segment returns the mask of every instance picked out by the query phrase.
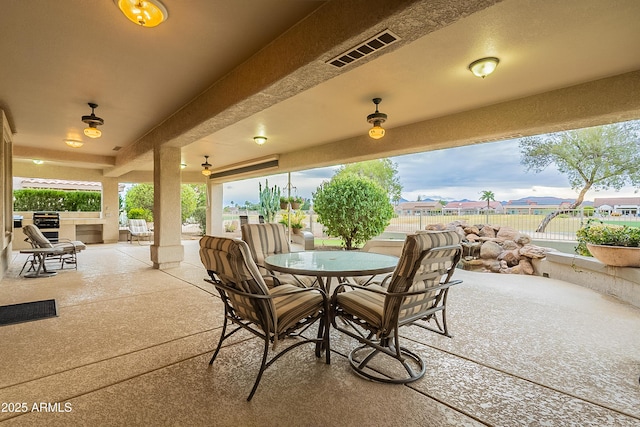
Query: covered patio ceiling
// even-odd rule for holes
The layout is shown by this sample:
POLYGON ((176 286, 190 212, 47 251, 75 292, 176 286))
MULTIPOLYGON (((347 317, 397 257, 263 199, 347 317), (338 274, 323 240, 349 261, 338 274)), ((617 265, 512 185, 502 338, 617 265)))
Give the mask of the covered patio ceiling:
MULTIPOLYGON (((14 174, 28 171, 32 177, 39 172, 29 163, 36 157, 51 165, 96 169, 103 175, 125 180, 153 170, 152 149, 163 144, 181 147, 183 163, 187 165, 182 179, 202 179, 198 172, 206 154, 217 171, 278 157, 280 162, 274 173, 385 156, 409 153, 574 127, 640 118, 640 71, 640 3, 634 0, 554 0, 416 1, 297 1, 293 0, 165 2, 170 18, 157 28, 141 28, 128 21, 111 1, 66 0, 62 2, 7 2, 0 17, 1 38, 0 103, 14 132, 14 174), (326 63, 386 29, 398 37, 397 42, 340 69, 326 63), (76 149, 65 146, 63 139, 82 136, 81 116, 91 113, 87 101, 99 104, 95 114, 105 119, 102 138, 93 141, 83 136, 84 147, 76 149), (378 142, 368 138, 366 116, 374 111, 373 97, 381 97, 380 111, 388 114, 387 136, 378 142), (495 74, 483 79, 473 76, 467 68, 470 62, 489 55, 501 59, 495 74), (261 147, 252 141, 257 134, 269 138, 261 147)), ((267 173, 262 171, 224 176, 221 180, 267 173)))

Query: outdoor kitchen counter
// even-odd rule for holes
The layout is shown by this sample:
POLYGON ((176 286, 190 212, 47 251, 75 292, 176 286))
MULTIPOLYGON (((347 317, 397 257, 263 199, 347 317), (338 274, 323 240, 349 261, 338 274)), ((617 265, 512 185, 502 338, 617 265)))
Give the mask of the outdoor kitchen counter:
MULTIPOLYGON (((75 213, 64 212, 60 212, 60 227, 56 229, 59 233, 59 239, 64 240, 79 240, 88 244, 103 242, 103 225, 108 221, 103 218, 83 216, 79 217, 68 217, 65 215, 71 215, 75 213)), ((13 246, 13 250, 20 250, 27 249, 31 247, 28 243, 23 240, 26 238, 21 228, 14 228, 13 246)), ((32 212, 16 212, 16 214, 23 215, 22 225, 33 224, 32 212)))

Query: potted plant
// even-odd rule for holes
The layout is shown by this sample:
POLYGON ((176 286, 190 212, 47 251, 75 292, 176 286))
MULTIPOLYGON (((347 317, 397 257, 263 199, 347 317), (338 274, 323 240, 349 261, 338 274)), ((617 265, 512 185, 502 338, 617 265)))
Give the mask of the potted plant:
POLYGON ((289 198, 284 196, 280 197, 280 208, 284 210, 285 210, 288 208, 289 198))
MULTIPOLYGON (((291 212, 291 221, 290 225, 292 230, 295 234, 299 234, 305 226, 304 221, 305 215, 302 211, 298 210, 298 211, 291 212)), ((289 213, 287 212, 282 214, 282 218, 279 222, 289 227, 289 213)))
POLYGON ((589 220, 585 226, 579 229, 576 233, 578 244, 576 250, 578 254, 589 256, 591 255, 606 265, 620 267, 640 267, 640 228, 623 225, 618 225, 604 224, 599 221, 589 220))
POLYGON ((291 205, 294 210, 300 209, 301 204, 304 203, 304 199, 301 197, 297 196, 295 197, 291 197, 290 200, 291 205))

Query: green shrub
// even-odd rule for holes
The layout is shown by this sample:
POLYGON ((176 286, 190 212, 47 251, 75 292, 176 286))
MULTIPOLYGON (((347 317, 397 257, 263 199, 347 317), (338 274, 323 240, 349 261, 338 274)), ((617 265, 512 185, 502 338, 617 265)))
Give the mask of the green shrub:
MULTIPOLYGON (((197 207, 196 207, 192 214, 192 216, 197 223, 199 224, 201 231, 203 235, 206 233, 206 207, 204 206, 199 206, 197 207)), ((230 231, 234 231, 236 230, 232 230, 230 231)))
POLYGON ((96 212, 101 210, 101 193, 94 191, 69 191, 45 189, 20 189, 14 191, 14 211, 81 211, 96 212))
POLYGON ((131 208, 127 213, 128 220, 129 219, 143 219, 149 222, 153 221, 152 213, 148 210, 143 208, 131 208))

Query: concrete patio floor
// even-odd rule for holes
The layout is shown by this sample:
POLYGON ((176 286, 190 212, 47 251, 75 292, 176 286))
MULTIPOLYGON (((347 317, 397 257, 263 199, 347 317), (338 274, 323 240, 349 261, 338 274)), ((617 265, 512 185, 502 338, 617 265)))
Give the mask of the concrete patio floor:
POLYGON ((179 268, 162 271, 151 269, 148 244, 93 245, 79 255, 78 270, 65 270, 50 278, 27 279, 17 276, 27 255, 16 253, 9 271, 0 284, 0 305, 56 298, 59 317, 0 327, 0 424, 26 426, 112 425, 251 426, 640 426, 640 310, 579 286, 547 278, 476 273, 459 270, 454 277, 465 281, 452 289, 449 299, 449 327, 454 337, 450 339, 415 327, 404 328, 405 343, 423 356, 427 363, 426 377, 407 386, 372 383, 351 372, 346 356, 355 343, 335 331, 332 335, 332 365, 314 357, 313 346, 303 346, 282 358, 267 370, 252 402, 245 402, 257 372, 262 343, 243 334, 222 350, 212 368, 207 363, 221 331, 223 307, 212 286, 202 280, 206 274, 199 261, 197 240, 185 241, 185 260, 179 268), (33 411, 33 404, 50 403, 49 411, 33 411), (27 412, 17 412, 15 403, 27 403, 27 412))

